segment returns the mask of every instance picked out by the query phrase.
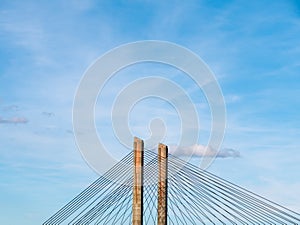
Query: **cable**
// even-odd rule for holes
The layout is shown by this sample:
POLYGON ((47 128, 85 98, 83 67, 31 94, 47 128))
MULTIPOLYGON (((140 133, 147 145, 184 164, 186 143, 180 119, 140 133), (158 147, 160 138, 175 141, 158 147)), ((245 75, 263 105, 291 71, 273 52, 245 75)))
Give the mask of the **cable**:
MULTIPOLYGON (((270 224, 300 224, 300 214, 286 208, 265 198, 221 178, 197 167, 173 155, 169 154, 166 162, 168 166, 166 172, 164 167, 160 167, 160 162, 165 159, 159 159, 157 154, 151 150, 144 149, 143 186, 143 220, 145 224, 156 224, 158 219, 158 197, 159 167, 161 172, 165 172, 168 176, 166 181, 167 193, 167 219, 169 225, 186 224, 201 225, 212 224, 241 224, 246 225, 251 224, 255 225, 270 224)), ((134 153, 130 152, 124 158, 91 184, 46 221, 42 225, 47 225, 60 224, 69 220, 69 224, 79 225, 84 224, 95 224, 99 225, 104 224, 132 224, 132 193, 134 165, 134 153)))

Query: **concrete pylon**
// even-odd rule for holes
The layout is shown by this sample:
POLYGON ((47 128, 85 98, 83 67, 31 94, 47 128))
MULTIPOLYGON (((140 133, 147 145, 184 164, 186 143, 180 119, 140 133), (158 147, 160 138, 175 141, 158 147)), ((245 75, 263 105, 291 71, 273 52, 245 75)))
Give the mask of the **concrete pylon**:
POLYGON ((134 139, 134 175, 133 192, 132 217, 133 225, 142 225, 143 223, 143 178, 144 158, 144 141, 136 137, 134 139))
POLYGON ((159 144, 158 149, 158 168, 159 170, 158 175, 159 173, 158 180, 158 213, 157 211, 158 215, 157 225, 167 225, 167 189, 168 184, 167 180, 168 174, 167 175, 168 167, 168 148, 167 146, 163 144, 159 144))

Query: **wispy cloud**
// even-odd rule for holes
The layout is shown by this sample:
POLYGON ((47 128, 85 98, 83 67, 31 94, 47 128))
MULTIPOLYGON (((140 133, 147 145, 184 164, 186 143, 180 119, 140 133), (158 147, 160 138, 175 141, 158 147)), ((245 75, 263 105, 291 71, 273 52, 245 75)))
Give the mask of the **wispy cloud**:
MULTIPOLYGON (((243 157, 235 160, 241 153, 236 149, 222 149, 218 152, 204 145, 197 145, 177 148, 176 154, 182 156, 193 155, 196 159, 214 156, 233 160, 216 160, 211 168, 219 168, 221 177, 235 179, 237 184, 248 187, 253 183, 253 190, 286 205, 299 209, 297 196, 299 187, 297 172, 299 168, 299 121, 298 79, 300 46, 299 41, 299 15, 295 16, 289 7, 290 1, 277 1, 271 5, 264 2, 234 0, 215 3, 204 1, 199 2, 187 1, 172 7, 166 2, 146 1, 140 5, 130 1, 120 5, 113 3, 102 3, 94 0, 65 2, 59 1, 40 2, 30 1, 3 1, 0 7, 1 58, 0 123, 1 142, 0 140, 2 187, 8 187, 2 193, 0 207, 7 207, 6 197, 22 194, 28 198, 21 200, 17 198, 7 199, 25 212, 42 211, 34 207, 46 201, 54 205, 76 185, 78 192, 95 174, 88 170, 83 172, 76 166, 86 166, 76 148, 71 128, 72 102, 79 80, 88 64, 108 50, 126 42, 147 39, 168 40, 185 46, 198 54, 211 67, 220 82, 227 105, 227 127, 224 145, 243 150, 243 157), (283 185, 270 182, 257 182, 257 175, 281 181, 283 185), (33 187, 38 191, 14 193, 15 188, 33 187), (36 198, 36 193, 48 193, 42 198, 36 198), (285 187, 289 187, 280 198, 276 199, 285 187), (55 189, 49 183, 57 185, 66 185, 55 189), (117 21, 116 16, 123 19, 117 21), (37 199, 33 203, 29 199, 37 199)), ((98 134, 104 145, 115 155, 121 156, 126 152, 115 138, 114 131, 111 127, 111 108, 118 93, 123 87, 136 79, 150 75, 161 76, 178 83, 188 94, 196 105, 199 113, 201 143, 208 143, 203 139, 209 138, 211 120, 209 106, 200 91, 186 75, 164 67, 135 65, 133 69, 127 68, 123 72, 119 71, 110 82, 99 94, 95 115, 98 134)), ((146 139, 151 135, 148 125, 152 118, 162 118, 167 128, 164 143, 176 143, 180 135, 180 115, 171 107, 155 99, 151 102, 145 100, 134 106, 130 112, 129 123, 131 132, 146 139)), ((7 214, 0 218, 2 223, 20 223, 19 218, 8 215, 14 210, 7 210, 7 214)), ((35 220, 28 218, 27 224, 39 223, 51 210, 46 206, 43 210, 48 212, 35 220)), ((191 122, 189 126, 194 129, 195 123, 191 122)))
POLYGON ((14 117, 12 118, 4 119, 0 118, 0 125, 1 123, 4 124, 24 124, 28 123, 28 120, 26 118, 22 117, 14 117))
POLYGON ((227 95, 229 96, 225 96, 225 99, 227 104, 239 102, 241 100, 241 96, 235 95, 227 95))
POLYGON ((19 111, 20 109, 21 108, 17 105, 9 105, 4 107, 3 106, 3 111, 19 111))
POLYGON ((43 113, 42 111, 42 115, 48 117, 53 117, 56 115, 52 112, 48 112, 44 111, 43 113))
POLYGON ((216 150, 209 146, 207 146, 198 144, 196 145, 181 147, 171 146, 170 149, 170 153, 179 156, 184 156, 203 157, 208 157, 227 158, 235 158, 240 157, 240 152, 237 150, 229 148, 224 148, 219 151, 216 150))

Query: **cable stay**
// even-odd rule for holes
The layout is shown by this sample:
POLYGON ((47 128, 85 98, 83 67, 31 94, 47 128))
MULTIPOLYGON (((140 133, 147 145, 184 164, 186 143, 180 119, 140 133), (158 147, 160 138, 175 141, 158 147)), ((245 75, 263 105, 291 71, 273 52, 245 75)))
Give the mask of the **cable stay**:
MULTIPOLYGON (((250 225, 300 224, 300 214, 284 207, 263 197, 197 167, 175 156, 168 154, 167 161, 168 164, 167 171, 167 224, 172 225, 196 225, 219 224, 250 225)), ((75 224, 73 225, 92 224, 98 225, 109 224, 118 225, 133 224, 132 213, 134 170, 134 152, 131 152, 119 162, 85 189, 47 220, 42 225, 75 224)), ((148 225, 157 224, 158 218, 158 206, 159 170, 160 160, 157 153, 152 150, 144 149, 143 183, 143 223, 148 225)), ((164 168, 160 168, 160 172, 164 172, 164 168)))

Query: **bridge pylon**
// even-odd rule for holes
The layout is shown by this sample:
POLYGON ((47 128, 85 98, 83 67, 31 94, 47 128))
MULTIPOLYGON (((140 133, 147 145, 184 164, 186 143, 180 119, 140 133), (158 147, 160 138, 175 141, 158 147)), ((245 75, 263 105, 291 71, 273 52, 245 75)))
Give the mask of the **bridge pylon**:
POLYGON ((144 148, 144 141, 135 137, 133 150, 104 174, 97 179, 46 221, 42 225, 109 225, 125 224, 140 225, 159 225, 200 224, 204 225, 215 224, 234 224, 238 225, 253 224, 300 224, 300 214, 230 182, 225 180, 178 157, 168 153, 168 147, 162 144, 158 144, 158 153, 144 148))
POLYGON ((167 225, 167 194, 168 184, 167 180, 168 174, 168 148, 167 146, 163 144, 159 144, 158 149, 158 170, 159 168, 158 175, 158 192, 157 219, 157 225, 167 225))
POLYGON ((143 225, 143 179, 144 173, 143 175, 144 169, 144 141, 136 137, 134 139, 134 169, 133 192, 132 213, 132 224, 135 225, 143 225))
MULTIPOLYGON (((143 225, 143 188, 144 184, 143 180, 144 174, 144 141, 136 137, 134 139, 134 168, 133 191, 132 214, 132 225, 143 225)), ((168 159, 168 147, 165 145, 160 143, 158 146, 158 166, 157 201, 157 225, 167 225, 167 193, 168 159)))

